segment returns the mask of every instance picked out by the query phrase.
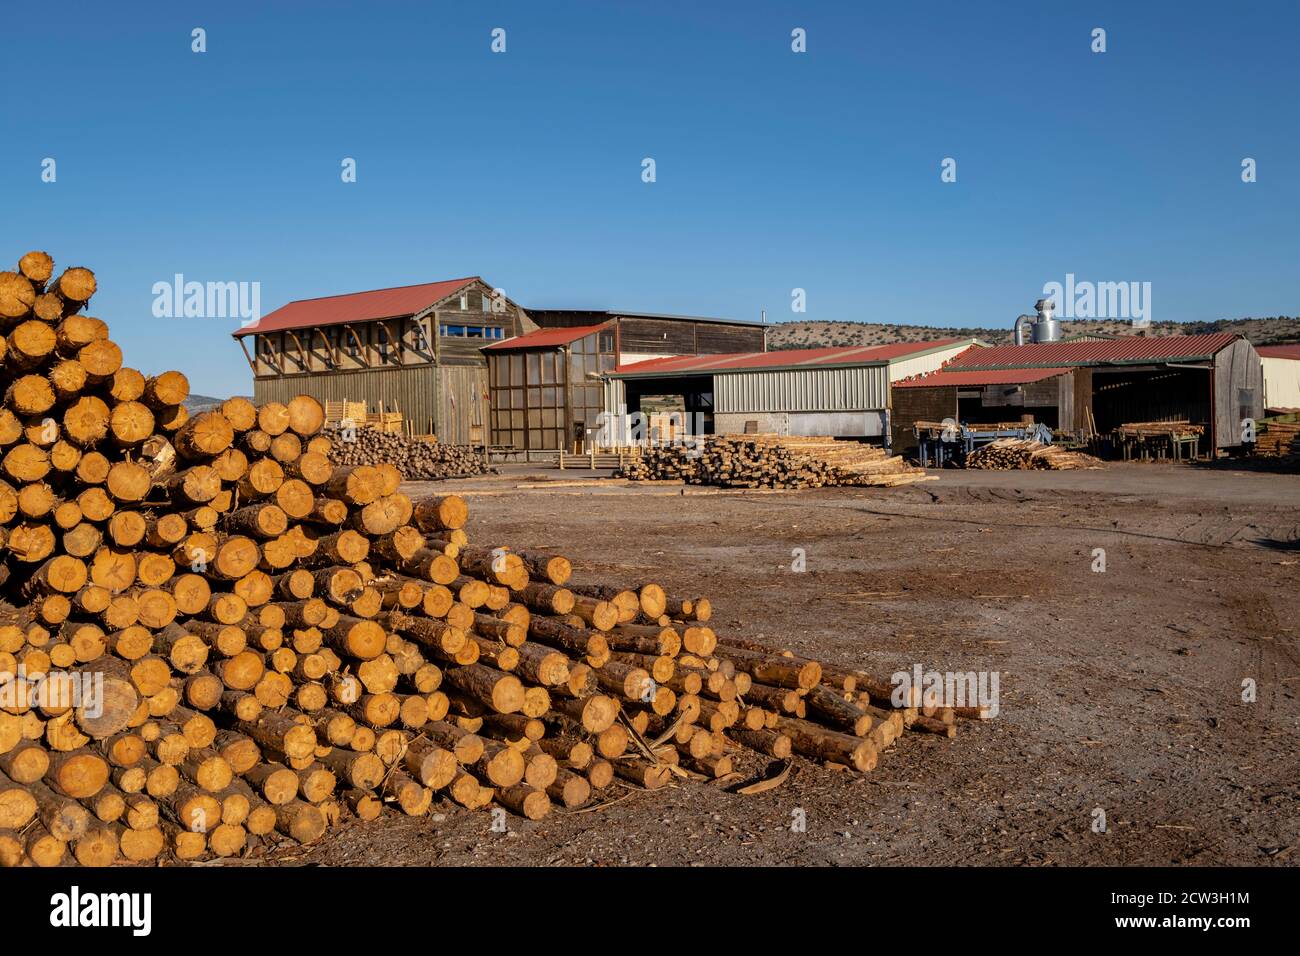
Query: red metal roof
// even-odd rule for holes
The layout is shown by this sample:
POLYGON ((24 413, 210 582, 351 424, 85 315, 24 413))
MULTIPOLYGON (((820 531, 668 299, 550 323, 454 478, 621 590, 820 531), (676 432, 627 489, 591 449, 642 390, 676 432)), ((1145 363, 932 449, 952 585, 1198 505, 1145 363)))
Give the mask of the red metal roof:
POLYGON ((293 301, 233 333, 235 337, 261 333, 400 317, 413 314, 450 295, 480 277, 467 277, 429 283, 293 301))
POLYGON ((1230 333, 1152 337, 1126 336, 1112 340, 1060 342, 972 349, 956 357, 946 368, 955 369, 1029 368, 1201 360, 1208 359, 1240 337, 1230 333))
POLYGON ((482 351, 498 351, 563 346, 606 327, 609 322, 586 326, 543 329, 484 347, 482 351))
POLYGON ((972 341, 968 339, 951 338, 924 342, 894 343, 877 346, 833 347, 703 355, 679 355, 646 360, 618 366, 617 373, 630 375, 653 374, 694 374, 720 371, 794 367, 812 367, 884 363, 894 359, 972 341))
POLYGON ((1300 343, 1295 344, 1257 346, 1257 351, 1261 357, 1291 359, 1300 360, 1300 343))
POLYGON ((1043 368, 976 370, 954 370, 949 366, 932 373, 893 383, 891 388, 919 388, 948 386, 965 387, 974 387, 988 385, 1019 385, 1035 382, 1068 372, 1070 368, 1043 368))

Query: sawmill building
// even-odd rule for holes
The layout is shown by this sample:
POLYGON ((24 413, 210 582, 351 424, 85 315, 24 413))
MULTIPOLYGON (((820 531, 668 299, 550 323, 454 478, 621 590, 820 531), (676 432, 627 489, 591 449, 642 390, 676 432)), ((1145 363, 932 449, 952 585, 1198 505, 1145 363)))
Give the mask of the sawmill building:
POLYGON ((487 364, 480 349, 483 345, 523 335, 538 328, 522 309, 478 276, 290 302, 234 333, 254 374, 254 399, 258 402, 286 400, 303 393, 324 402, 364 402, 369 412, 400 412, 405 430, 412 434, 433 434, 450 444, 483 444, 488 418, 487 364))
POLYGON ((607 378, 605 405, 610 414, 660 413, 673 410, 689 413, 695 432, 705 434, 775 433, 785 435, 821 435, 885 440, 889 433, 892 382, 936 369, 979 342, 973 338, 951 339, 870 346, 834 347, 699 356, 679 355, 619 365, 607 378))
POLYGON ((1034 421, 1064 432, 1105 434, 1127 423, 1185 421, 1204 428, 1201 454, 1242 446, 1242 419, 1258 419, 1264 414, 1264 382, 1260 357, 1249 341, 1235 334, 1221 334, 1151 337, 1127 336, 1108 340, 1056 342, 969 349, 938 370, 894 385, 893 437, 895 450, 905 452, 918 446, 912 429, 916 421, 940 422, 947 418, 966 424, 1007 423, 1032 415, 1034 421))
POLYGON ((590 439, 606 400, 603 377, 630 363, 652 361, 669 356, 705 356, 766 347, 766 336, 763 324, 740 320, 661 314, 604 311, 528 310, 528 315, 541 329, 514 339, 485 345, 490 397, 492 447, 522 451, 576 450, 590 439))

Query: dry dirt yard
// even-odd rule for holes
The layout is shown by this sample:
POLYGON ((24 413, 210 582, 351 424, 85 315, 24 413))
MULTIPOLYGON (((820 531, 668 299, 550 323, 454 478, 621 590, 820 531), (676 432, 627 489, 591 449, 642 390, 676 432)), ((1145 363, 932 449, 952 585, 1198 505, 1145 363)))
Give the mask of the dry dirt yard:
MULTIPOLYGON (((1244 474, 1168 465, 1115 465, 1101 472, 943 473, 941 479, 903 490, 825 489, 779 494, 722 493, 659 487, 516 489, 518 482, 575 476, 509 465, 502 476, 411 488, 454 488, 471 498, 471 538, 486 544, 556 548, 573 559, 576 580, 634 583, 651 577, 677 593, 710 595, 716 629, 887 674, 919 664, 942 671, 998 671, 1001 713, 991 722, 962 721, 956 740, 908 733, 864 776, 834 773, 802 760, 782 788, 750 797, 692 784, 652 793, 610 788, 611 805, 591 813, 556 812, 538 824, 510 817, 508 833, 491 832, 491 817, 436 804, 434 816, 349 825, 315 848, 282 847, 267 856, 280 863, 442 865, 697 865, 948 864, 1017 865, 1293 864, 1300 861, 1300 586, 1300 476, 1244 474), (807 571, 790 570, 795 548, 806 552, 807 571), (1255 703, 1241 700, 1247 678, 1258 686, 1255 703), (1092 571, 1096 548, 1105 550, 1105 573, 1092 571), (1093 832, 1098 807, 1105 812, 1106 832, 1093 832), (791 828, 801 810, 807 830, 791 828)), ((743 768, 760 773, 766 764, 757 757, 743 768)))

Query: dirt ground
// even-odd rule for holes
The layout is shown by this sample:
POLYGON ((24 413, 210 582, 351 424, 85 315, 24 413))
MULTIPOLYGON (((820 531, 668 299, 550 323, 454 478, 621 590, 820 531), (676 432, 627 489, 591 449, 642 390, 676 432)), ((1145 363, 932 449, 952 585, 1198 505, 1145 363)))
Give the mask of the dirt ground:
POLYGON ((835 662, 888 674, 919 664, 943 671, 998 671, 1001 713, 989 722, 962 721, 956 740, 907 733, 866 776, 832 772, 802 760, 782 788, 749 797, 694 783, 655 793, 610 788, 603 799, 618 801, 591 813, 556 812, 537 824, 510 816, 507 833, 492 832, 490 816, 438 805, 430 817, 347 825, 315 849, 284 848, 269 855, 282 863, 443 865, 702 865, 951 864, 1020 865, 1293 864, 1300 860, 1300 645, 1300 476, 1246 474, 1169 465, 1114 465, 1102 471, 1011 473, 943 472, 940 480, 902 489, 823 489, 774 495, 653 487, 518 489, 517 484, 581 476, 516 465, 497 478, 445 483, 471 498, 470 536, 481 543, 555 548, 574 559, 575 580, 659 581, 675 593, 711 596, 716 630, 781 644, 835 662), (806 572, 790 570, 795 548, 806 552, 806 572), (1258 686, 1255 703, 1241 700, 1247 678, 1258 686), (1092 571, 1096 548, 1105 549, 1105 573, 1092 571), (1105 832, 1093 831, 1098 808, 1105 812, 1105 832))

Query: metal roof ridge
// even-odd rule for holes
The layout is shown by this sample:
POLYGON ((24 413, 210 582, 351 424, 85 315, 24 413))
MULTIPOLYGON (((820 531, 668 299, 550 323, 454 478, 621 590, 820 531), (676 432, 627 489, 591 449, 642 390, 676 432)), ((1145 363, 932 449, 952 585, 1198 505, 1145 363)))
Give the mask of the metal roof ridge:
POLYGON ((482 281, 480 274, 466 277, 411 283, 403 285, 377 288, 348 293, 341 293, 291 300, 278 308, 283 308, 288 305, 322 301, 327 299, 344 298, 386 292, 418 288, 423 286, 442 285, 455 282, 466 283, 477 279, 482 281))

